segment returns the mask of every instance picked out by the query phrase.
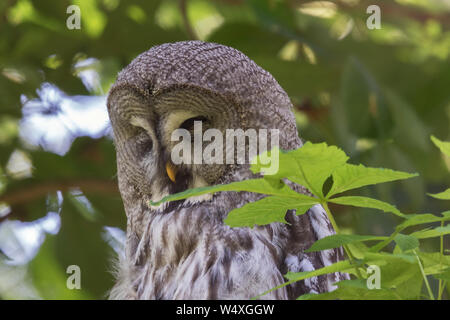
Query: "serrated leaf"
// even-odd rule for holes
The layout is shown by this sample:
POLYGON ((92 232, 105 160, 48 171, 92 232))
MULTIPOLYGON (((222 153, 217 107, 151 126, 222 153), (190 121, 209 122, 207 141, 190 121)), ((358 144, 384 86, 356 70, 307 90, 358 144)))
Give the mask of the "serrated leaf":
POLYGON ((419 239, 431 238, 435 237, 439 237, 443 235, 450 234, 450 224, 442 227, 435 227, 437 228, 423 230, 412 233, 411 236, 413 236, 419 239))
POLYGON ((257 201, 249 203, 239 208, 230 211, 224 222, 231 227, 253 227, 258 224, 259 226, 269 224, 273 222, 279 222, 286 223, 285 218, 286 212, 287 210, 296 209, 298 214, 303 214, 312 206, 318 203, 318 199, 312 198, 303 200, 276 196, 269 196, 257 201))
POLYGON ((445 270, 450 267, 450 256, 446 255, 442 255, 438 252, 429 253, 423 252, 418 252, 418 254, 423 264, 425 274, 427 275, 431 275, 443 272, 445 270))
POLYGON ((450 268, 448 268, 444 270, 444 272, 436 274, 433 275, 434 278, 442 280, 450 281, 450 268))
POLYGON ((328 197, 349 190, 364 186, 377 184, 387 182, 406 179, 417 176, 417 174, 413 174, 381 168, 371 168, 360 165, 346 164, 336 169, 333 173, 333 184, 327 196, 328 197))
POLYGON ((437 199, 444 200, 450 200, 450 188, 448 188, 448 189, 440 193, 434 194, 429 194, 428 192, 428 195, 437 199))
POLYGON ((327 200, 330 202, 343 205, 347 205, 359 207, 378 209, 388 213, 392 213, 403 218, 404 216, 395 206, 379 200, 371 198, 359 196, 346 196, 342 197, 334 198, 327 200))
POLYGON ((350 250, 355 258, 359 259, 363 259, 364 257, 364 253, 369 250, 368 246, 362 242, 353 242, 353 243, 346 244, 350 250))
POLYGON ((367 261, 375 262, 380 261, 385 263, 394 262, 394 263, 399 260, 400 260, 413 264, 415 264, 417 261, 414 255, 401 253, 402 254, 394 254, 382 252, 381 253, 365 252, 364 256, 367 261))
POLYGON ((349 284, 344 284, 333 291, 320 294, 307 294, 299 297, 298 300, 391 300, 396 299, 392 289, 386 289, 382 288, 374 290, 370 290, 366 287, 359 287, 356 283, 352 286, 351 282, 358 281, 362 283, 366 283, 365 280, 345 280, 337 283, 337 284, 347 282, 349 284))
POLYGON ((445 221, 450 220, 450 211, 442 213, 443 217, 440 217, 433 214, 412 214, 404 215, 405 221, 398 225, 396 229, 398 230, 402 230, 408 227, 417 225, 422 224, 437 222, 445 221))
POLYGON ((388 263, 380 266, 381 276, 381 287, 388 288, 395 294, 395 299, 417 299, 420 295, 423 281, 419 266, 416 258, 412 255, 398 254, 394 257, 384 258, 388 263), (400 255, 403 258, 396 258, 400 255))
POLYGON ((411 235, 397 234, 394 239, 394 240, 401 250, 404 252, 415 249, 415 248, 419 247, 419 240, 415 237, 411 235))
POLYGON ((262 178, 264 179, 250 179, 226 184, 189 189, 185 191, 167 196, 156 202, 151 202, 152 205, 158 205, 164 202, 185 199, 193 196, 197 196, 209 193, 213 193, 221 191, 245 191, 278 196, 300 198, 313 198, 311 197, 297 193, 279 180, 262 178))
POLYGON ((446 142, 442 141, 437 138, 433 136, 431 136, 431 139, 434 144, 441 150, 441 152, 450 157, 450 142, 446 142))
MULTIPOLYGON (((290 151, 279 151, 279 169, 275 176, 279 178, 287 178, 292 181, 309 189, 316 197, 323 197, 322 188, 325 181, 333 172, 337 168, 346 163, 348 158, 342 150, 334 146, 328 146, 326 143, 314 144, 307 142, 301 148, 290 151)), ((256 164, 252 166, 252 172, 260 172, 265 167, 261 165, 260 155, 256 164)))
POLYGON ((322 267, 322 268, 307 272, 297 272, 299 273, 288 272, 285 276, 288 280, 293 281, 298 281, 317 276, 341 271, 348 269, 352 267, 351 263, 347 260, 343 261, 340 261, 328 266, 322 267))
POLYGON ((298 297, 296 300, 325 300, 329 297, 323 294, 322 294, 306 293, 308 294, 304 294, 298 297))
POLYGON ((367 289, 367 280, 365 279, 355 279, 353 280, 344 280, 334 283, 339 287, 347 287, 354 288, 367 289))
MULTIPOLYGON (((336 169, 345 164, 348 159, 347 155, 340 149, 334 146, 329 146, 325 143, 315 144, 308 142, 302 147, 287 154, 297 163, 299 170, 286 177, 290 180, 306 187, 317 197, 323 197, 323 193, 322 188, 324 183, 336 169)), ((280 167, 284 163, 280 161, 280 167)))
POLYGON ((366 241, 373 240, 383 240, 388 238, 382 236, 364 235, 332 235, 318 240, 308 249, 304 252, 311 252, 325 250, 339 247, 345 244, 350 244, 350 243, 366 241))
POLYGON ((282 150, 276 147, 271 150, 268 150, 260 154, 253 159, 254 163, 251 164, 250 169, 253 173, 261 173, 266 176, 268 175, 279 178, 283 178, 290 173, 298 170, 296 163, 285 157, 289 151, 282 150), (278 163, 278 170, 275 172, 271 172, 270 169, 272 162, 272 160, 277 159, 278 163), (280 160, 283 159, 283 161, 280 160))
POLYGON ((351 268, 351 263, 347 260, 343 261, 340 261, 328 266, 318 269, 310 271, 298 272, 289 272, 283 276, 289 280, 286 282, 260 294, 252 299, 258 299, 263 296, 269 293, 286 286, 293 283, 313 277, 326 274, 347 270, 351 268))

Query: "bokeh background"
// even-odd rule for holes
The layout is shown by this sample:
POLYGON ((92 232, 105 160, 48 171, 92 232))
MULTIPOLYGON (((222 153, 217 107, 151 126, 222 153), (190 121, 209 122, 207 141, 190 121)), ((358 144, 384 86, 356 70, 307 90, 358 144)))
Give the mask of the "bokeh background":
MULTIPOLYGON (((126 222, 121 200, 117 189, 115 155, 105 103, 106 95, 118 72, 140 53, 160 43, 197 39, 221 43, 240 50, 273 75, 288 93, 294 104, 300 135, 306 140, 337 145, 350 155, 353 163, 420 173, 420 177, 408 181, 367 188, 360 193, 390 202, 406 213, 432 212, 437 213, 450 209, 448 201, 435 200, 425 194, 443 191, 450 185, 450 164, 429 141, 431 133, 442 140, 450 140, 450 0, 400 0, 378 1, 349 0, 331 1, 272 0, 167 0, 163 1, 135 0, 83 0, 65 1, 43 0, 1 0, 0 5, 0 299, 103 299, 113 282, 111 261, 121 249, 126 222), (77 4, 81 10, 81 30, 69 30, 66 26, 67 6, 77 4), (368 30, 366 9, 372 3, 381 7, 381 30, 368 30), (81 269, 81 290, 68 290, 66 285, 68 265, 78 265, 81 269)), ((351 209, 335 206, 331 208, 344 232, 385 235, 393 231, 396 218, 367 209, 351 209)), ((435 241, 424 242, 424 249, 436 247, 435 241)))

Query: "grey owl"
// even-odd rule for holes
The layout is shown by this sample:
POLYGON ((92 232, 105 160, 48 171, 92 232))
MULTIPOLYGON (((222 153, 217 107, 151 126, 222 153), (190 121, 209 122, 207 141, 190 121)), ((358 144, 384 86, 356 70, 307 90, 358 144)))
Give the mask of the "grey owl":
MULTIPOLYGON (((286 281, 283 276, 288 272, 310 271, 338 261, 342 255, 340 249, 311 253, 303 252, 318 239, 334 233, 322 206, 314 206, 306 214, 297 216, 294 211, 288 211, 285 216, 288 224, 278 223, 250 228, 231 228, 223 222, 229 211, 252 201, 262 199, 263 195, 246 192, 221 192, 208 196, 170 202, 154 208, 149 201, 156 201, 167 195, 195 187, 231 182, 255 177, 247 164, 180 164, 176 169, 170 164, 170 153, 174 144, 169 137, 176 128, 191 128, 194 120, 202 121, 203 128, 216 128, 223 131, 227 128, 280 129, 279 146, 283 149, 294 149, 301 146, 289 97, 273 77, 242 53, 227 46, 199 41, 187 41, 156 46, 140 55, 119 73, 117 80, 110 90, 107 103, 114 134, 114 140, 117 153, 118 182, 127 217, 127 237, 124 255, 118 264, 117 282, 110 294, 111 299, 250 299, 286 281)), ((322 293, 333 289, 333 283, 346 277, 337 273, 298 282, 265 295, 262 299, 293 299, 304 293, 322 293)), ((308 193, 302 186, 292 186, 299 192, 308 193)))

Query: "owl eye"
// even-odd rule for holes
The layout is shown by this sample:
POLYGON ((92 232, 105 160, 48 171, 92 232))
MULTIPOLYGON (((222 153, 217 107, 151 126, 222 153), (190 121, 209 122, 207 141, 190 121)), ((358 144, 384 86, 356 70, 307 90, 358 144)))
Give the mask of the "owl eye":
POLYGON ((144 156, 150 152, 152 152, 151 151, 153 147, 153 142, 151 138, 145 130, 141 128, 139 128, 135 138, 136 149, 139 155, 144 156))
POLYGON ((196 117, 190 118, 184 121, 180 126, 180 128, 185 129, 189 131, 193 131, 194 129, 194 125, 195 121, 201 121, 203 125, 206 121, 207 123, 207 118, 203 116, 198 116, 196 117))

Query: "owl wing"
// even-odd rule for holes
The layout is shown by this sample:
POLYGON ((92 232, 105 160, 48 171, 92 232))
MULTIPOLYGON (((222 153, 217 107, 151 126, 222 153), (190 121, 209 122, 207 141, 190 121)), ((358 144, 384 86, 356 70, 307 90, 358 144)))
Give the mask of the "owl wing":
MULTIPOLYGON (((288 212, 285 219, 290 223, 288 230, 289 234, 285 249, 286 255, 284 263, 284 268, 292 272, 304 272, 319 269, 337 262, 343 259, 344 257, 342 248, 332 249, 309 253, 303 252, 307 249, 317 240, 335 234, 330 222, 324 209, 321 205, 316 205, 311 208, 305 214, 297 216, 294 211, 288 212)), ((349 275, 344 273, 332 273, 330 274, 311 278, 301 281, 295 283, 288 289, 290 297, 294 299, 303 294, 308 293, 319 293, 328 292, 336 289, 334 283, 342 280, 349 279, 349 275)))

